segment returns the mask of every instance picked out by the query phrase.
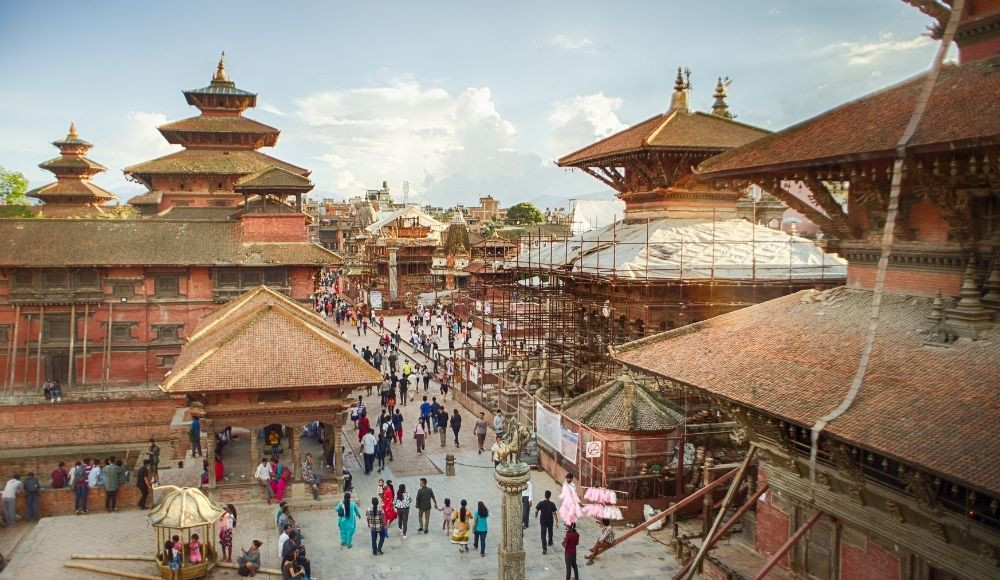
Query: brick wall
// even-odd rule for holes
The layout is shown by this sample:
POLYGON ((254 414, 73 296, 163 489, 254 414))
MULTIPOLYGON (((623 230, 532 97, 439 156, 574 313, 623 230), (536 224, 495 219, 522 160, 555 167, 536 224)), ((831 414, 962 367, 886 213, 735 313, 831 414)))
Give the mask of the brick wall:
POLYGON ((305 216, 301 214, 279 214, 275 215, 259 214, 246 214, 241 217, 242 235, 242 242, 304 242, 308 241, 305 216))
MULTIPOLYGON (((39 511, 41 517, 49 517, 74 514, 75 496, 73 489, 65 488, 63 489, 45 489, 41 490, 39 511)), ((131 484, 120 486, 117 499, 118 511, 137 509, 138 500, 141 494, 137 488, 131 484)), ((103 487, 89 488, 88 497, 88 511, 93 512, 103 511, 106 493, 103 487)), ((24 495, 19 495, 17 499, 17 512, 20 517, 24 517, 26 512, 24 495)), ((147 500, 147 505, 153 505, 152 490, 147 500)))
MULTIPOLYGON (((962 272, 947 272, 897 268, 890 268, 887 273, 886 284, 886 291, 933 296, 940 290, 946 296, 952 296, 957 295, 961 285, 962 272)), ((874 265, 850 265, 848 271, 848 286, 854 288, 873 288, 877 269, 874 265)))
POLYGON ((846 542, 841 542, 840 559, 840 576, 842 580, 899 580, 899 558, 868 538, 864 546, 856 546, 846 542))
MULTIPOLYGON (((771 491, 766 500, 757 502, 756 540, 754 545, 758 551, 769 556, 775 554, 789 537, 789 516, 771 503, 771 491)), ((787 552, 778 563, 782 566, 789 567, 787 552)))

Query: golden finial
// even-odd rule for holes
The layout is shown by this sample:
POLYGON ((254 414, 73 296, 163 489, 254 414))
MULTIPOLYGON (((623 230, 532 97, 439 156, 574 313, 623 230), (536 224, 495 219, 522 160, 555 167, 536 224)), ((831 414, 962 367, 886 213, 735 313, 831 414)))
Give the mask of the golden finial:
POLYGON ((213 81, 218 81, 225 82, 229 80, 226 73, 225 68, 224 59, 225 53, 222 51, 215 75, 213 77, 213 81))
POLYGON ((678 66, 674 87, 675 91, 681 91, 685 89, 685 83, 682 68, 678 66))
POLYGON ((726 101, 727 93, 727 88, 732 81, 727 77, 719 77, 714 94, 714 102, 712 112, 714 115, 730 119, 735 118, 733 114, 729 112, 726 101))
POLYGON ((689 112, 688 99, 688 92, 691 87, 690 82, 690 70, 678 67, 677 71, 677 75, 675 79, 674 92, 671 98, 671 103, 668 111, 680 111, 689 112))
POLYGON ((71 122, 67 137, 67 139, 74 139, 78 137, 77 131, 75 126, 75 122, 71 122))

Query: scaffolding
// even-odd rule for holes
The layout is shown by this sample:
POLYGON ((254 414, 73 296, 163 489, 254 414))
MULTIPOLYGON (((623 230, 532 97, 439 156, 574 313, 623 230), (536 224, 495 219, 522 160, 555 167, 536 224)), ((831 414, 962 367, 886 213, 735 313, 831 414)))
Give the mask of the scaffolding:
POLYGON ((456 313, 483 330, 484 340, 466 354, 488 369, 519 385, 554 407, 611 379, 618 368, 609 355, 609 348, 805 289, 825 289, 845 283, 847 262, 828 252, 817 242, 738 220, 693 223, 676 220, 649 220, 638 223, 620 222, 589 234, 562 237, 527 234, 520 239, 520 256, 489 275, 473 277, 467 287, 453 297, 456 313))

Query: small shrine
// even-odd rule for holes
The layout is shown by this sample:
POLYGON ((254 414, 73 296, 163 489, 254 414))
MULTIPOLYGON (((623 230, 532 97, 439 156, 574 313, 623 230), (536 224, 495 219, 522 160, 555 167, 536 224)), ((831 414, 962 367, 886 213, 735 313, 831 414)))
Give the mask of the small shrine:
POLYGON ((156 564, 162 577, 166 579, 172 578, 170 569, 163 550, 166 542, 176 535, 184 547, 179 576, 182 580, 205 577, 217 564, 219 551, 217 544, 218 533, 217 524, 224 511, 221 507, 213 503, 197 488, 175 488, 157 506, 146 518, 155 530, 156 564), (195 537, 201 544, 201 551, 197 558, 198 562, 193 562, 189 546, 195 537))

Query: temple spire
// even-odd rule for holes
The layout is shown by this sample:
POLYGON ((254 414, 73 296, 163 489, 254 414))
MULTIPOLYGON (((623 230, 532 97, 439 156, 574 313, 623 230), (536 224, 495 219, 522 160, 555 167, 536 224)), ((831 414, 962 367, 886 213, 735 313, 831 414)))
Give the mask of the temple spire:
POLYGON ((224 58, 225 54, 224 51, 222 51, 219 62, 217 66, 217 70, 213 76, 213 82, 228 82, 229 79, 225 70, 224 58))
POLYGON ((678 111, 685 112, 689 112, 688 94, 691 88, 690 77, 690 70, 678 67, 669 112, 678 111))
POLYGON ((75 122, 71 121, 67 136, 67 140, 74 139, 78 138, 78 134, 75 126, 75 122))
POLYGON ((728 104, 726 103, 727 93, 727 88, 731 81, 728 77, 723 78, 719 77, 714 94, 714 101, 712 109, 712 114, 721 117, 731 119, 735 117, 729 110, 728 104))

